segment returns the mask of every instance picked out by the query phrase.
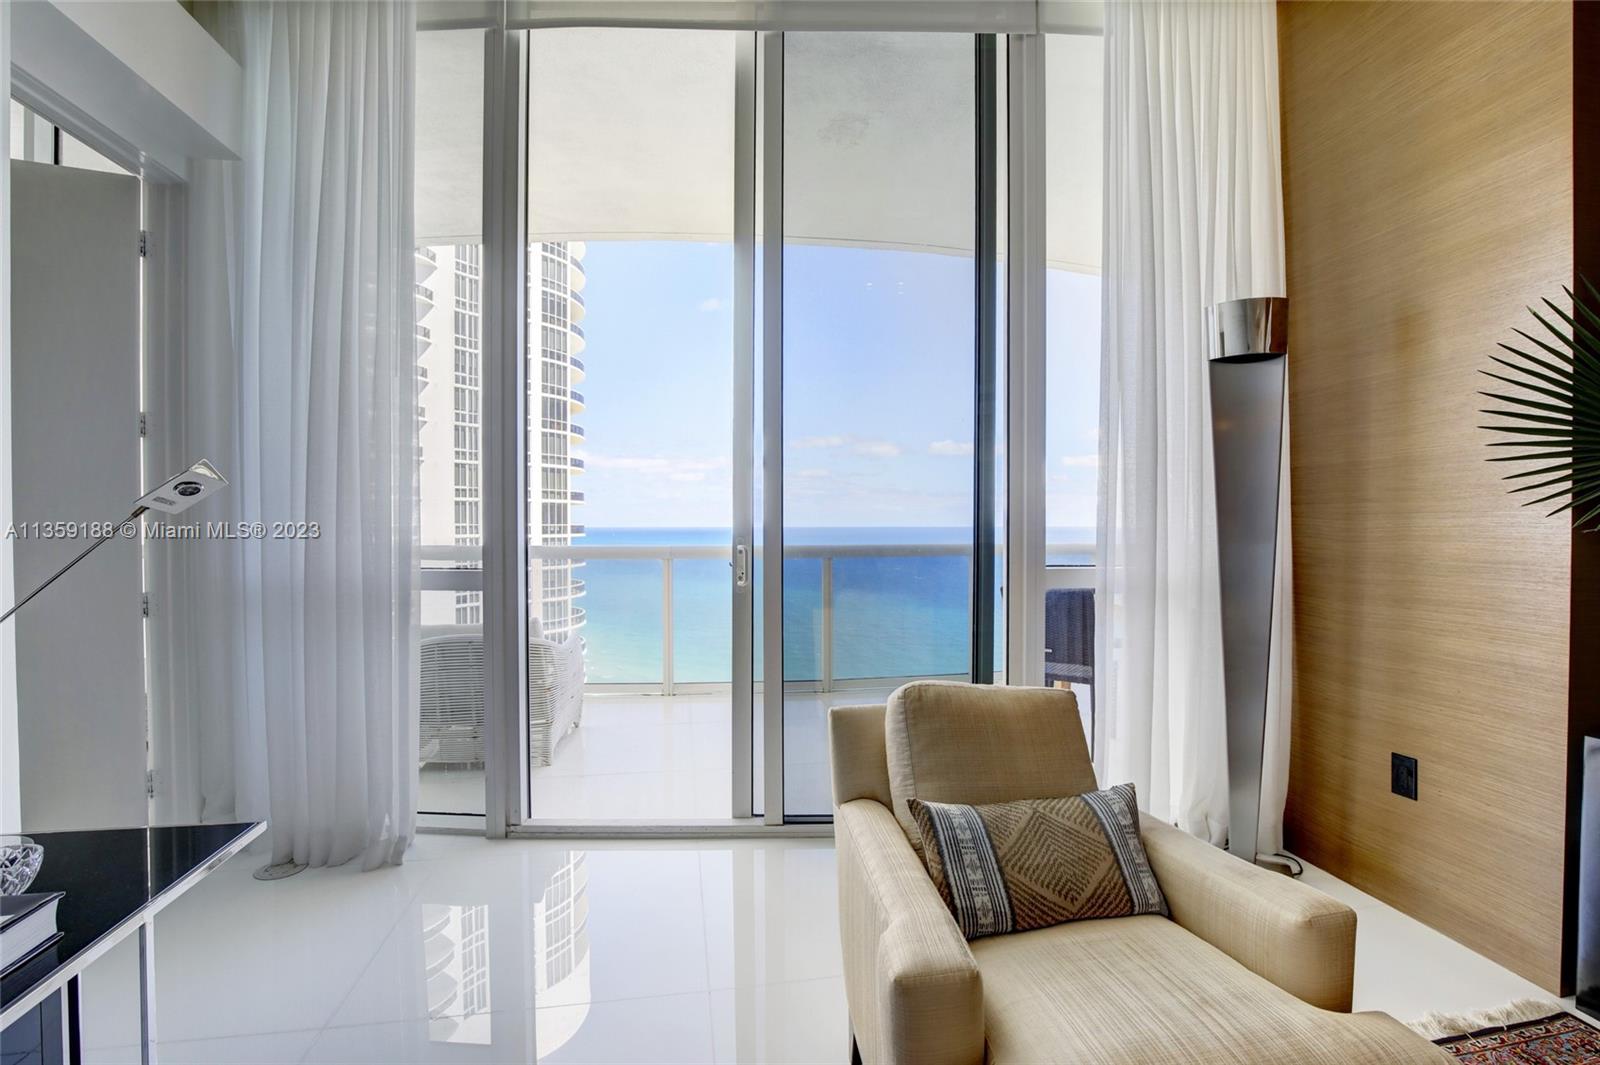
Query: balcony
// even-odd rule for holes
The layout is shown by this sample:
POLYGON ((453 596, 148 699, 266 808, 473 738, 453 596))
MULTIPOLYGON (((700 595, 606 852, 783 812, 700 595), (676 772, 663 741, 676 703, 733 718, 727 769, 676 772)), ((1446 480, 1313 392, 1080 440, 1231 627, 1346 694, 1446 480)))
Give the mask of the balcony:
MULTIPOLYGON (((731 551, 721 545, 574 545, 528 547, 533 565, 581 564, 584 577, 549 609, 571 613, 546 628, 548 633, 581 632, 584 648, 583 726, 556 744, 551 765, 531 768, 535 819, 571 820, 640 817, 707 819, 729 817, 731 720, 731 551)), ((962 545, 896 544, 826 544, 792 546, 785 555, 786 749, 825 751, 826 711, 831 705, 879 700, 908 679, 967 677, 970 550, 962 545)), ((477 547, 424 547, 423 594, 482 590, 482 574, 476 565, 477 547)), ((457 767, 424 770, 423 794, 451 794, 482 809, 482 770, 457 767)), ((825 765, 793 765, 796 803, 827 808, 825 765)), ((1093 566, 1052 566, 1045 579, 1047 589, 1092 589, 1093 566)), ((1048 558, 1093 560, 1092 544, 1050 544, 1048 558)), ((1086 729, 1093 729, 1087 686, 1078 688, 1086 729)), ((761 661, 755 656, 758 709, 761 661)), ((760 582, 760 557, 755 558, 752 579, 760 582)))
POLYGON ((416 248, 416 257, 415 272, 417 281, 424 281, 433 275, 437 267, 437 256, 431 248, 424 246, 416 248))
MULTIPOLYGON (((970 550, 963 545, 929 544, 796 545, 785 552, 786 605, 791 629, 809 627, 796 624, 795 618, 813 619, 811 639, 796 639, 792 630, 786 648, 786 686, 825 692, 867 683, 894 686, 914 678, 967 676, 966 640, 941 639, 934 630, 919 633, 916 622, 896 618, 899 642, 872 641, 875 626, 887 617, 884 596, 904 598, 911 583, 931 590, 923 596, 964 596, 970 577, 970 550)), ((612 686, 671 695, 682 685, 728 684, 732 680, 725 608, 731 597, 731 550, 720 545, 569 545, 528 547, 528 559, 547 564, 575 563, 585 566, 584 585, 603 586, 606 594, 588 609, 601 612, 589 620, 590 664, 587 691, 602 691, 612 686), (608 629, 640 633, 642 618, 657 647, 648 657, 612 655, 608 650, 608 629), (722 657, 684 654, 684 648, 718 646, 722 657), (689 587, 710 588, 712 595, 683 596, 689 587)), ((478 546, 423 546, 422 590, 482 591, 478 546)), ((1093 588, 1094 570, 1091 564, 1047 569, 1046 588, 1093 588)), ((1094 557, 1092 544, 1050 544, 1050 557, 1094 557)), ((967 601, 960 598, 957 621, 964 627, 967 601)), ((757 550, 752 580, 759 579, 760 554, 757 550)), ((585 526, 571 525, 571 535, 582 535, 585 526)))

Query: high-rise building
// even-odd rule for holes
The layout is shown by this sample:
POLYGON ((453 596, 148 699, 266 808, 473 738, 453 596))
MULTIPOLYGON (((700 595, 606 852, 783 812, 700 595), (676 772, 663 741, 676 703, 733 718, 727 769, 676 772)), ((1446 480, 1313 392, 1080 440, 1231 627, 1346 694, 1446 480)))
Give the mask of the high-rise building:
MULTIPOLYGON (((482 542, 482 253, 478 244, 424 246, 417 251, 417 316, 421 533, 423 544, 479 547, 482 542)), ((545 547, 569 546, 585 533, 572 508, 584 499, 572 483, 584 464, 573 452, 584 433, 573 417, 583 409, 583 395, 574 387, 582 380, 583 244, 579 242, 541 242, 530 245, 528 276, 528 470, 530 543, 545 547)), ((563 558, 531 558, 529 566, 530 618, 545 636, 559 639, 576 632, 583 624, 581 562, 563 558)), ((439 595, 423 597, 423 624, 482 624, 482 593, 457 590, 449 600, 439 595)))
MULTIPOLYGON (((530 361, 528 377, 530 538, 546 547, 569 546, 584 535, 584 526, 575 520, 574 507, 583 502, 583 493, 573 487, 575 476, 583 471, 583 461, 572 452, 584 439, 583 429, 573 418, 584 409, 584 396, 575 387, 584 378, 584 332, 579 324, 584 314, 582 257, 586 249, 582 242, 537 242, 530 247, 528 268, 530 361)), ((544 558, 530 561, 529 595, 538 599, 544 636, 558 639, 576 632, 584 624, 584 612, 578 601, 583 593, 582 562, 566 558, 544 558)))

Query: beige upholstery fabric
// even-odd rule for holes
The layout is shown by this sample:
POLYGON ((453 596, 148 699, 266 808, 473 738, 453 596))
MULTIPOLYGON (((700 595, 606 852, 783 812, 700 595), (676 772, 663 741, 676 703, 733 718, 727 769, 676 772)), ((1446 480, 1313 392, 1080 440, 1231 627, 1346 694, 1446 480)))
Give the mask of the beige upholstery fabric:
POLYGON ((892 761, 898 744, 906 780, 893 782, 895 801, 911 796, 969 804, 1084 792, 1095 787, 1080 729, 1058 728, 1064 712, 1076 724, 1076 705, 1068 692, 950 687, 956 692, 897 692, 898 711, 874 707, 837 708, 830 716, 845 984, 851 1020, 865 1063, 976 1065, 1050 1062, 1103 1065, 1275 1065, 1448 1063, 1452 1058, 1386 1015, 1331 1012, 1350 1005, 1356 916, 1351 910, 1304 885, 1248 864, 1149 817, 1142 822, 1145 846, 1174 918, 1149 916, 1084 921, 966 943, 889 806, 892 761))
POLYGON ((1093 1062, 1097 1065, 1397 1065, 1450 1062, 1451 1057, 1385 1014, 1340 1014, 1318 1010, 1254 975, 1172 921, 1154 915, 1107 920, 1087 921, 976 941, 970 945, 982 974, 989 1065, 1093 1062))
POLYGON ((1074 694, 1064 689, 1007 687, 936 682, 912 682, 890 695, 885 721, 886 752, 894 812, 909 840, 919 838, 918 830, 907 805, 909 798, 976 805, 1022 799, 1075 795, 1097 789, 1074 694))
POLYGON ((885 749, 885 705, 834 706, 828 714, 828 726, 834 805, 839 806, 854 799, 871 798, 887 807, 892 804, 885 749))
POLYGON ((1253 972, 1307 1003, 1336 1012, 1350 1010, 1354 971, 1356 915, 1353 910, 1318 891, 1286 876, 1254 866, 1178 829, 1143 814, 1141 826, 1145 848, 1175 921, 1189 932, 1211 944, 1253 972))
POLYGON ((980 1065, 984 1055, 983 987, 972 953, 887 806, 871 799, 855 799, 835 810, 835 832, 838 855, 841 927, 849 1011, 863 1061, 923 1065, 980 1065))

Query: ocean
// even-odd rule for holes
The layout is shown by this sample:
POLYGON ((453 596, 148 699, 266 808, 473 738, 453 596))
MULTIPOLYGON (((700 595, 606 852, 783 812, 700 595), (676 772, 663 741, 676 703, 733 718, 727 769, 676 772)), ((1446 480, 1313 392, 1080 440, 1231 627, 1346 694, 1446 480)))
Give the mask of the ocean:
MULTIPOLYGON (((837 556, 832 561, 833 627, 831 673, 835 680, 967 673, 970 561, 961 555, 837 556)), ((661 560, 589 559, 581 569, 589 683, 659 683, 663 675, 663 568, 661 560)), ((675 684, 731 681, 731 569, 726 559, 678 559, 672 568, 673 672, 675 684)), ((821 677, 823 559, 793 557, 785 562, 785 679, 813 682, 821 677)), ((785 541, 790 546, 965 545, 971 532, 960 527, 789 528, 785 541)), ((579 542, 590 545, 728 545, 730 530, 705 528, 590 528, 579 542)), ((1093 541, 1092 528, 1049 529, 1051 544, 1083 544, 1093 541)), ((1057 550, 1050 564, 1091 564, 1092 554, 1057 550)), ((757 609, 756 647, 762 646, 761 610, 757 609)), ((997 619, 1004 616, 997 594, 997 619)), ((752 575, 759 590, 760 572, 752 575)))

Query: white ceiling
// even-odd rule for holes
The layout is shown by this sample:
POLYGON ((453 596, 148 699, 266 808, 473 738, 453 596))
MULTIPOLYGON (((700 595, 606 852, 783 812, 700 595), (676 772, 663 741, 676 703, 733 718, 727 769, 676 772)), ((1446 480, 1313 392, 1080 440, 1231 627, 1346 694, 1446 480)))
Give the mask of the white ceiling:
MULTIPOLYGON (((529 224, 532 239, 728 241, 732 238, 736 33, 674 30, 554 29, 530 33, 529 224)), ((785 230, 788 241, 970 253, 972 244, 973 135, 972 36, 940 34, 793 33, 785 39, 785 230)), ((466 30, 419 33, 417 49, 417 229, 419 240, 439 243, 476 238, 481 216, 482 32, 466 30)), ((1047 256, 1052 266, 1097 273, 1100 259, 1101 42, 1097 36, 1047 37, 1047 256)))

